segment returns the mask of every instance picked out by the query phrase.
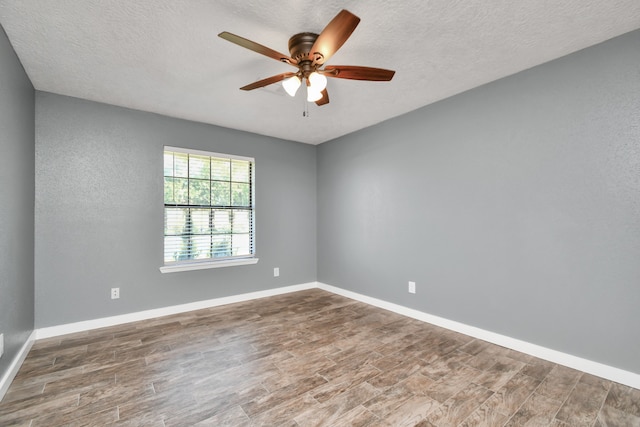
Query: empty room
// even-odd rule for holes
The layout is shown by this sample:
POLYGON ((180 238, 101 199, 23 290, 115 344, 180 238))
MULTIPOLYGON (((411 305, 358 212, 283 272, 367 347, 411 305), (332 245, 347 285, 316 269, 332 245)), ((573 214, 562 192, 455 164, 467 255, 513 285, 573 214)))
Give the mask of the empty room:
POLYGON ((0 0, 0 426, 461 426, 640 426, 640 3, 636 0, 521 1, 387 1, 269 2, 136 0, 0 0))

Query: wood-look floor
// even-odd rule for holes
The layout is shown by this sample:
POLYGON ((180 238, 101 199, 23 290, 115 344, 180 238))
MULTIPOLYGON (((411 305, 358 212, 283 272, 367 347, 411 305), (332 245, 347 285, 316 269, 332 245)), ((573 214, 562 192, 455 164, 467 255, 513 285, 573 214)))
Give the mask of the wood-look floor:
POLYGON ((0 405, 0 426, 94 426, 115 425, 138 426, 422 426, 640 426, 640 391, 338 296, 319 290, 311 290, 37 341, 0 405))

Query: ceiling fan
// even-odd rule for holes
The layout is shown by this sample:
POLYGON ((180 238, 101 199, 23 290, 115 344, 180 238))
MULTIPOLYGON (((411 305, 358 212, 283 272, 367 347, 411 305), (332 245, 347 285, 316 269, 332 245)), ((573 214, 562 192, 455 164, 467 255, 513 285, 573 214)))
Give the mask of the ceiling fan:
POLYGON ((329 103, 329 97, 326 89, 327 77, 357 80, 376 81, 390 81, 394 75, 395 71, 378 68, 355 66, 326 66, 322 68, 325 63, 347 40, 360 22, 360 18, 346 10, 341 10, 319 34, 305 32, 297 34, 291 37, 288 44, 290 56, 278 52, 260 44, 225 31, 219 34, 220 37, 233 43, 271 58, 288 64, 298 68, 298 72, 288 72, 269 77, 239 88, 243 90, 252 90, 282 81, 285 89, 289 95, 294 96, 303 81, 307 84, 307 100, 320 106, 329 103))

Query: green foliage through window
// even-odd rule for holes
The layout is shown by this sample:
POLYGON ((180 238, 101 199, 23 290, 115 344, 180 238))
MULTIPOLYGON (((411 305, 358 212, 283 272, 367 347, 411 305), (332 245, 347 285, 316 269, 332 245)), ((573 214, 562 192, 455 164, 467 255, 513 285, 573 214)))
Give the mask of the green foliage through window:
POLYGON ((243 159, 212 153, 195 152, 166 147, 164 154, 164 263, 187 261, 253 256, 254 252, 253 223, 254 219, 253 202, 253 159, 243 159))

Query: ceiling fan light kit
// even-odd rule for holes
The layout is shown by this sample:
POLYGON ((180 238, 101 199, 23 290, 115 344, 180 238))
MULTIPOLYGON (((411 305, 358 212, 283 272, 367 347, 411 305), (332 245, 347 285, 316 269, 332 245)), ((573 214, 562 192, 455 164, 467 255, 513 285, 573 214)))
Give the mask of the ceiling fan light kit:
POLYGON ((296 75, 292 76, 294 77, 287 78, 282 81, 282 84, 285 90, 289 95, 293 97, 296 93, 301 84, 301 82, 300 78, 296 75))
POLYGON ((285 55, 267 47, 239 36, 226 32, 219 33, 219 37, 246 48, 271 58, 298 68, 298 72, 289 72, 269 77, 239 88, 248 91, 269 85, 274 83, 281 82, 286 92, 293 97, 301 85, 302 81, 306 80, 308 102, 314 102, 319 106, 327 104, 329 100, 327 89, 327 77, 356 80, 375 81, 390 81, 396 71, 377 68, 356 66, 329 66, 322 68, 325 63, 346 41, 359 23, 361 19, 346 10, 342 10, 323 30, 319 35, 314 33, 306 32, 297 34, 291 37, 288 44, 290 56, 285 55))
POLYGON ((326 88, 327 84, 327 78, 322 74, 316 71, 312 73, 308 76, 309 85, 310 83, 309 88, 313 88, 314 91, 320 92, 326 88))
POLYGON ((315 102, 321 99, 323 95, 321 91, 312 91, 310 85, 307 89, 307 101, 310 102, 315 102))

